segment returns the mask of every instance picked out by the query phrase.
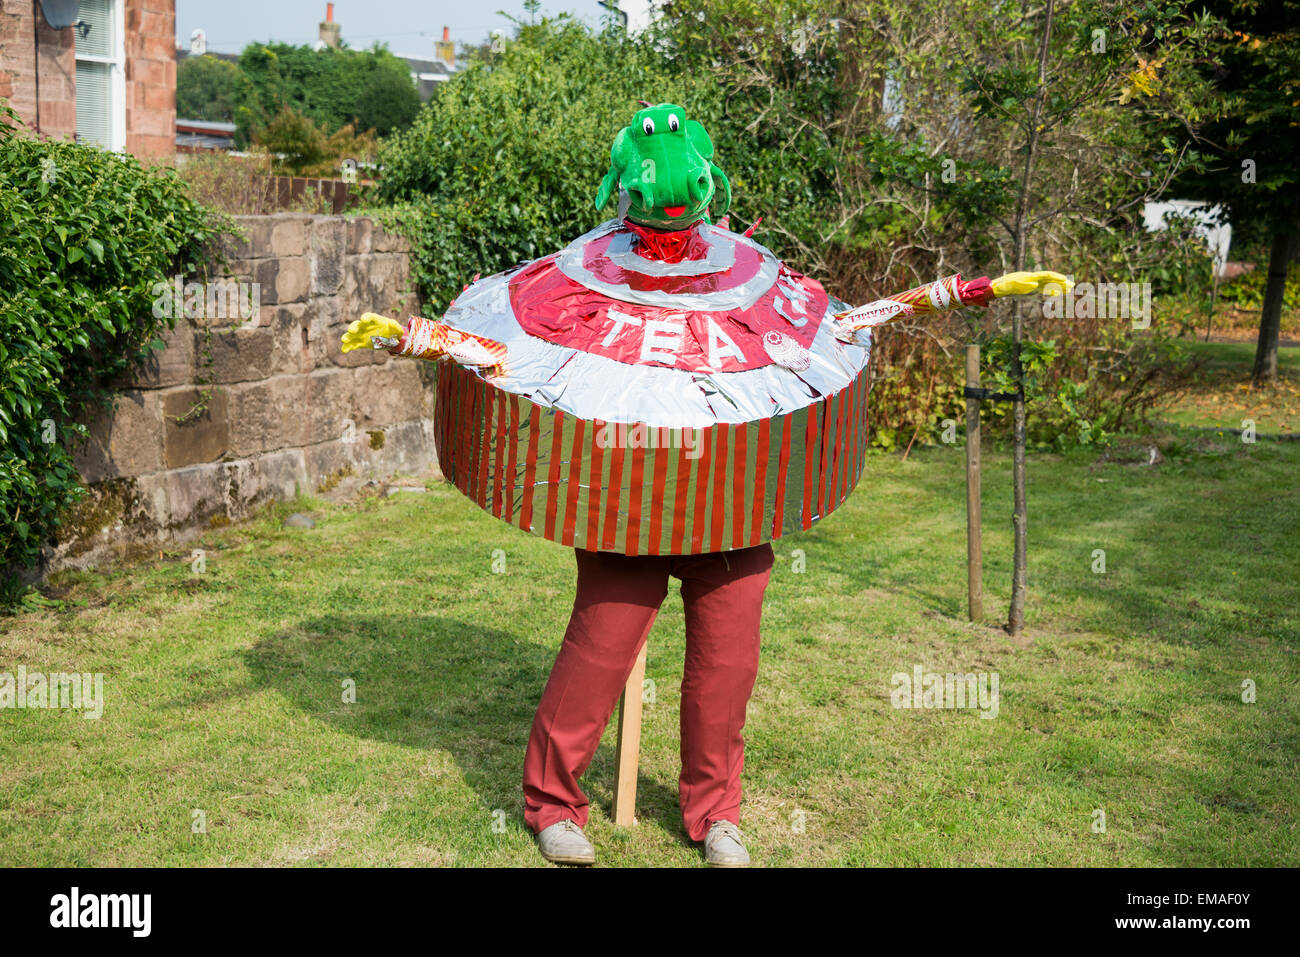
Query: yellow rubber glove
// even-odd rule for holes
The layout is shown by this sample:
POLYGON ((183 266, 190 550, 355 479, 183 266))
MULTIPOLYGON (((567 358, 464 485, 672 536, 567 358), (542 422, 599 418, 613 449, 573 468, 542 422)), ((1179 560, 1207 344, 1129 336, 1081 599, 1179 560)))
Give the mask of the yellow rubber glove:
POLYGON ((1032 294, 1039 292, 1050 295, 1059 295, 1073 287, 1074 283, 1062 274, 1049 271, 1030 272, 1022 271, 1006 274, 990 281, 995 297, 1032 294))
POLYGON ((357 349, 373 347, 372 337, 400 338, 405 328, 390 318, 373 313, 364 313, 361 318, 352 322, 341 338, 341 351, 345 353, 357 349))

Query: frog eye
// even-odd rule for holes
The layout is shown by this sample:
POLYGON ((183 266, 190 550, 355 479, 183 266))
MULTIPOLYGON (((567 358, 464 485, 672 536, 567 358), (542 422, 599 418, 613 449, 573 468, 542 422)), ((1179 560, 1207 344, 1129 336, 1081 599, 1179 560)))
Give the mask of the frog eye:
POLYGON ((676 114, 670 114, 668 120, 669 131, 676 132, 679 128, 679 120, 676 114))
POLYGON ((643 130, 646 135, 652 135, 655 131, 654 121, 648 117, 643 120, 643 130))

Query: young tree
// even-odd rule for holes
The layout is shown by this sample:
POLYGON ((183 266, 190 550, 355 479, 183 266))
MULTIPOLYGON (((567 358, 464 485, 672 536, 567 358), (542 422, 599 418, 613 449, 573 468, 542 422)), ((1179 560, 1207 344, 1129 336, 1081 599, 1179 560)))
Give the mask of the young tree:
MULTIPOLYGON (((1206 24, 1187 16, 1178 5, 1149 2, 1139 7, 1102 0, 1049 0, 1044 4, 1005 5, 999 13, 1005 22, 992 49, 969 59, 969 86, 975 93, 974 112, 987 119, 971 133, 1018 174, 1016 201, 1010 217, 998 221, 1005 235, 998 240, 1014 271, 1041 265, 1053 246, 1063 265, 1071 256, 1060 235, 1062 223, 1076 221, 1106 233, 1134 228, 1133 213, 1162 192, 1187 159, 1187 133, 1181 146, 1171 134, 1178 128, 1188 129, 1196 122, 1196 85, 1191 66, 1206 24)), ((1018 394, 1013 406, 1013 576, 1007 628, 1013 636, 1022 633, 1027 585, 1027 540, 1025 371, 1024 362, 1026 304, 1018 299, 1011 304, 1011 380, 1018 394)), ((1126 317, 1098 317, 1097 323, 1126 317)), ((1110 335, 1124 334, 1115 326, 1110 335)))

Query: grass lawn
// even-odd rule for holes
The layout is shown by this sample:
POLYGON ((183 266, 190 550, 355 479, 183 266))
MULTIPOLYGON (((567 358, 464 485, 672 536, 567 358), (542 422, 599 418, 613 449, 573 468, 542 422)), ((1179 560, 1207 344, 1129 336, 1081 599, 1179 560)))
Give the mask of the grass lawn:
MULTIPOLYGON (((963 451, 947 447, 873 459, 850 502, 811 532, 781 541, 766 605, 761 670, 748 718, 743 824, 755 865, 1300 865, 1296 815, 1300 762, 1300 445, 1182 432, 1163 438, 1165 461, 1153 467, 1099 461, 1095 453, 1030 457, 1030 565, 1027 639, 1017 644, 995 626, 1007 607, 1011 549, 1009 456, 990 451, 984 460, 986 624, 965 621, 963 451), (891 675, 922 670, 998 673, 1000 708, 992 721, 975 710, 893 709, 891 675), (1243 704, 1243 680, 1255 682, 1257 701, 1243 704)), ((97 722, 65 710, 0 710, 0 865, 543 865, 522 820, 521 763, 529 725, 572 605, 573 553, 505 526, 444 486, 340 507, 310 501, 272 508, 254 522, 207 535, 204 572, 192 572, 189 545, 151 563, 55 576, 56 605, 0 621, 0 670, 105 672, 106 712, 97 722), (282 529, 282 516, 305 507, 318 514, 316 529, 282 529), (343 703, 344 680, 356 680, 356 704, 343 703), (204 812, 205 833, 193 833, 194 811, 204 812)), ((610 822, 614 721, 584 782, 594 806, 589 831, 604 865, 703 866, 699 849, 685 840, 676 806, 678 696, 683 654, 681 599, 673 591, 650 637, 649 668, 657 699, 646 707, 637 827, 618 829, 610 822)))
POLYGON ((1199 373, 1188 387, 1171 395, 1160 416, 1172 424, 1242 429, 1244 420, 1254 420, 1257 433, 1300 433, 1300 346, 1279 347, 1277 382, 1263 387, 1253 387, 1250 376, 1257 344, 1252 340, 1238 342, 1186 342, 1190 353, 1205 360, 1199 373))

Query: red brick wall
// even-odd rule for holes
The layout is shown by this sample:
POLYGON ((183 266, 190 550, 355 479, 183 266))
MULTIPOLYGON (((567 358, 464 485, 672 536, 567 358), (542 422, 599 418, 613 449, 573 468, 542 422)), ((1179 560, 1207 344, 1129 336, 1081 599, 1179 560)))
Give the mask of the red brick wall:
MULTIPOLYGON (((34 64, 36 53, 33 34, 34 5, 31 0, 0 0, 0 97, 8 97, 11 105, 32 133, 37 131, 36 88, 34 64)), ((39 32, 40 78, 39 131, 46 136, 72 139, 76 130, 74 35, 72 29, 52 30, 41 15, 39 32)))
POLYGON ((175 99, 176 77, 175 32, 175 0, 126 0, 125 11, 126 101, 126 148, 138 157, 171 160, 175 153, 175 99))
MULTIPOLYGON (((126 150, 140 157, 170 161, 175 152, 175 0, 125 0, 124 14, 126 150)), ((40 78, 39 132, 46 136, 71 139, 75 136, 76 123, 74 31, 69 28, 57 31, 48 27, 42 14, 39 19, 40 78)), ((0 0, 0 97, 6 97, 31 132, 36 132, 34 49, 32 0, 0 0)))

